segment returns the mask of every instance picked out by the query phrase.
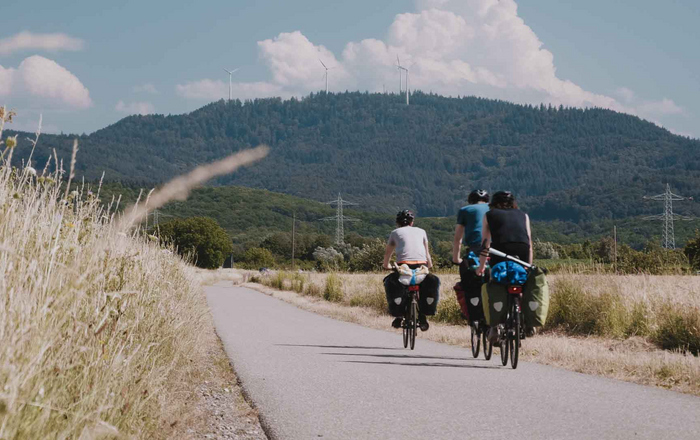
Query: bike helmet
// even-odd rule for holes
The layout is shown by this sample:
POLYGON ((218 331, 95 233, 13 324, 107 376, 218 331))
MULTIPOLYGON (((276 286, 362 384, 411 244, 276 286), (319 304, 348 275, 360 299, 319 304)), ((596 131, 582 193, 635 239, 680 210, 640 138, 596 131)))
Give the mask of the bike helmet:
POLYGON ((481 201, 489 203, 489 195, 487 191, 479 189, 480 190, 475 190, 470 193, 468 197, 468 203, 471 204, 475 204, 481 201))
POLYGON ((415 216, 412 211, 408 210, 402 210, 397 214, 396 219, 396 223, 401 226, 405 226, 409 225, 414 221, 415 217, 415 216))
POLYGON ((511 191, 497 191, 493 196, 491 200, 491 204, 495 206, 502 205, 508 206, 512 206, 515 202, 515 198, 511 191))

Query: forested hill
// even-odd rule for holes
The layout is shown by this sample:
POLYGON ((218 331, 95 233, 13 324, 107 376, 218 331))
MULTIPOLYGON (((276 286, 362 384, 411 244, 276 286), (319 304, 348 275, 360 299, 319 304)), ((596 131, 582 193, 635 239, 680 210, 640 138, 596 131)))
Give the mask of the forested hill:
MULTIPOLYGON (((351 93, 312 95, 300 100, 262 99, 251 102, 215 102, 185 116, 131 116, 79 140, 78 173, 95 180, 105 171, 107 180, 146 184, 160 183, 197 165, 264 142, 273 148, 266 161, 215 182, 256 187, 326 201, 342 192, 344 197, 377 211, 395 211, 400 207, 415 207, 422 216, 452 215, 471 188, 512 189, 535 219, 556 219, 576 222, 660 212, 661 204, 642 201, 642 195, 662 193, 667 181, 676 193, 692 196, 700 184, 700 141, 677 136, 637 117, 599 109, 573 109, 525 106, 474 97, 448 98, 415 92, 408 107, 398 95, 351 93)), ((72 136, 44 135, 35 156, 41 165, 55 147, 63 158, 69 157, 72 136)), ((700 213, 700 207, 689 204, 680 211, 685 214, 700 213)), ((16 153, 27 155, 29 146, 25 140, 16 153)))

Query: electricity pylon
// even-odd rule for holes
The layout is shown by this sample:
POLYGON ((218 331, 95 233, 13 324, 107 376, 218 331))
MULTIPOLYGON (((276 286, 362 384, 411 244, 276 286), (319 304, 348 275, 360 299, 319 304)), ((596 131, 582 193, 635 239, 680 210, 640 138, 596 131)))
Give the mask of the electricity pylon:
POLYGON ((691 217, 678 215, 673 213, 673 201, 692 200, 694 199, 691 197, 686 197, 677 195, 671 192, 670 185, 666 183, 666 189, 664 193, 654 196, 648 196, 642 197, 646 200, 664 201, 664 213, 662 214, 649 216, 642 218, 645 220, 660 220, 663 222, 662 237, 662 246, 667 249, 675 249, 674 220, 680 220, 689 221, 695 219, 691 217))
POLYGON ((344 222, 355 222, 360 220, 358 219, 344 216, 343 211, 343 206, 356 206, 356 203, 352 203, 342 199, 340 192, 337 199, 326 203, 330 205, 337 204, 337 212, 335 216, 321 219, 323 221, 336 221, 337 225, 336 230, 336 237, 335 241, 336 245, 342 245, 344 242, 344 222))

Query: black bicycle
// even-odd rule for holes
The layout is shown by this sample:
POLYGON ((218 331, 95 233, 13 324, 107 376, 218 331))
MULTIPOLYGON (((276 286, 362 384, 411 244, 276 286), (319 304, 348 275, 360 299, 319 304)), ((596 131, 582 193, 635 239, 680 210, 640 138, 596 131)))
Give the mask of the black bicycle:
MULTIPOLYGON (((512 369, 516 369, 518 364, 519 354, 521 342, 526 336, 524 318, 522 308, 523 285, 519 284, 507 286, 508 297, 507 304, 507 313, 505 322, 502 326, 502 332, 499 332, 499 340, 501 360, 503 366, 507 365, 509 357, 512 369)), ((528 274, 536 267, 532 265, 494 249, 490 249, 489 253, 493 255, 513 261, 525 267, 528 274)))

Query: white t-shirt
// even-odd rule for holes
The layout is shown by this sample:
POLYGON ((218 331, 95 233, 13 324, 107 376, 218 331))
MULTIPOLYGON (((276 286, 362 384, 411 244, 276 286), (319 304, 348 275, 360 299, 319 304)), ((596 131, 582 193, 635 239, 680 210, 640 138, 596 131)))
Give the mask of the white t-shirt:
POLYGON ((423 229, 411 226, 403 226, 392 231, 389 237, 388 244, 396 246, 396 261, 399 263, 406 262, 427 263, 426 247, 427 239, 427 234, 423 229))

